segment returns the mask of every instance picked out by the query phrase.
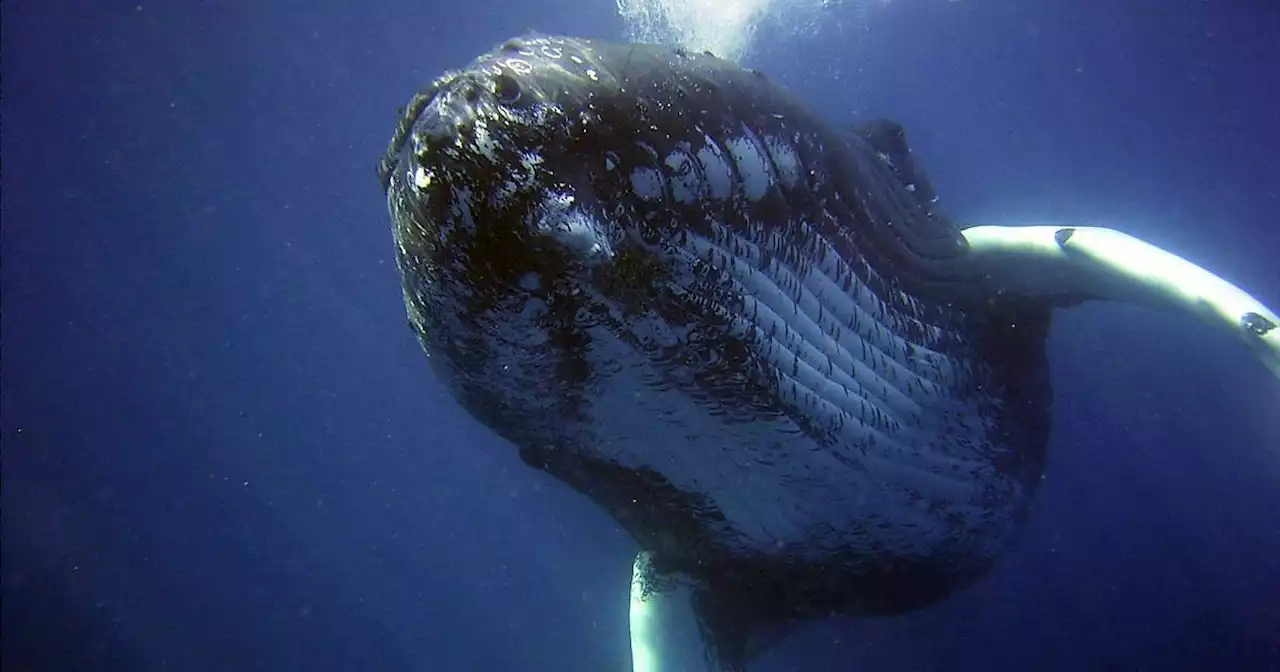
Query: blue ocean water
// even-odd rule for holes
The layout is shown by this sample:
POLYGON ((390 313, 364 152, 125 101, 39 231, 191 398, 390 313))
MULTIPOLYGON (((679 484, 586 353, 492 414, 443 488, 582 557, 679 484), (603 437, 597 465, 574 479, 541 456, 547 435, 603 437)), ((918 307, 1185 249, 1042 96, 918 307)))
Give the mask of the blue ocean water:
MULTIPOLYGON (((405 323, 384 202, 373 170, 402 105, 419 85, 524 29, 618 39, 628 34, 611 1, 319 2, 126 4, 66 0, 57 4, 3 3, 0 32, 3 79, 0 192, 0 417, 3 503, 0 638, 4 670, 623 670, 627 661, 626 590, 634 542, 583 498, 520 463, 512 449, 460 411, 436 381, 405 323)), ((1006 224, 1044 220, 1117 226, 1215 269, 1274 307, 1280 304, 1280 4, 1270 2, 993 0, 833 3, 802 30, 781 20, 761 26, 745 58, 835 120, 887 115, 903 122, 948 211, 962 221, 1006 224)), ((990 576, 934 608, 892 619, 817 622, 765 654, 759 670, 1274 670, 1280 657, 1280 385, 1234 342, 1204 325, 1136 308, 1092 305, 1058 317, 1050 344, 1056 394, 1050 470, 1026 531, 990 576)))

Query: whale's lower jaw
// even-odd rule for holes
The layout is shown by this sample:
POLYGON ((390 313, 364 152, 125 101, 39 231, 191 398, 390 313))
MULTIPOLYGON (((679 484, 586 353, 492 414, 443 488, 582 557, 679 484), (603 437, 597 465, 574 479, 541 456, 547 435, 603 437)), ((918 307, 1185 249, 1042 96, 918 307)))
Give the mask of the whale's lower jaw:
MULTIPOLYGON (((630 374, 594 384, 595 393, 546 412, 555 422, 535 426, 528 422, 499 433, 519 447, 520 458, 590 498, 657 559, 657 567, 730 590, 747 585, 758 599, 735 609, 765 607, 746 621, 764 622, 804 615, 837 613, 887 615, 926 607, 986 573, 1018 527, 1033 494, 1034 484, 992 472, 986 500, 947 501, 965 488, 904 465, 885 469, 884 458, 834 456, 833 447, 809 436, 785 414, 749 424, 707 414, 707 408, 664 382, 664 372, 603 333, 595 335, 592 355, 630 374)), ((499 430, 505 425, 492 408, 479 409, 463 391, 457 396, 473 414, 499 430)))

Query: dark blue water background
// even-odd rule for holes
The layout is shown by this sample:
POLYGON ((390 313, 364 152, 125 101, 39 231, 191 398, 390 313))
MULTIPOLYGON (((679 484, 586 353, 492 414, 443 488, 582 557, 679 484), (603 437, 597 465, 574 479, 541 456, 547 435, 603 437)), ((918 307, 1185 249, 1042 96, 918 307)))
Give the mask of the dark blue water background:
MULTIPOLYGON (((2 245, 3 669, 10 670, 619 670, 627 660, 626 587, 634 545, 610 520, 572 492, 521 464, 512 449, 459 411, 431 375, 405 324, 384 206, 373 169, 402 105, 417 86, 524 28, 619 39, 625 31, 610 2, 399 2, 126 3, 3 3, 2 245)), ((864 114, 901 119, 950 211, 968 222, 1058 221, 1112 224, 1191 257, 1280 306, 1280 3, 1244 1, 899 0, 869 9, 864 32, 834 9, 827 30, 800 40, 766 26, 750 60, 842 123, 864 114)), ((1280 646, 1280 387, 1234 341, 1189 320, 1126 307, 1088 306, 1059 319, 1050 344, 1057 395, 1051 468, 1027 531, 991 576, 942 605, 902 618, 817 624, 767 655, 768 669, 883 670, 1278 669, 1280 646)))

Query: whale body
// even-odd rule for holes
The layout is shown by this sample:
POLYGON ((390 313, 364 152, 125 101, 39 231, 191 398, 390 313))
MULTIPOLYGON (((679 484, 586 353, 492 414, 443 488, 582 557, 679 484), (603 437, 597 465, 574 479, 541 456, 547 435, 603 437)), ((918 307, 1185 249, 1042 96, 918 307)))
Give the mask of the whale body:
POLYGON ((468 413, 510 442, 526 464, 555 476, 609 513, 645 551, 640 592, 659 591, 670 576, 682 581, 714 667, 742 668, 757 635, 809 615, 898 613, 932 604, 987 572, 1022 522, 1045 467, 1051 395, 1044 345, 1053 308, 1093 297, 1069 287, 1046 294, 992 291, 958 225, 943 213, 898 124, 882 120, 852 128, 834 127, 765 76, 712 56, 665 47, 535 36, 514 39, 426 86, 406 107, 378 171, 387 195, 408 319, 438 376, 468 413))

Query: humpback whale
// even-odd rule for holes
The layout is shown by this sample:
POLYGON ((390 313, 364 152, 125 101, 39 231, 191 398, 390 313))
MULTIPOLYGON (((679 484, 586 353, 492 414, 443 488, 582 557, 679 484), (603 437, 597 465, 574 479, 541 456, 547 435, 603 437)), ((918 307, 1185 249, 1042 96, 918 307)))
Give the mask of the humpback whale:
POLYGON ((848 129, 832 125, 762 75, 713 56, 666 47, 537 35, 513 39, 425 86, 405 107, 378 170, 386 195, 408 320, 437 375, 464 409, 511 444, 523 461, 575 489, 611 515, 639 545, 628 592, 633 670, 743 670, 756 651, 806 617, 833 614, 894 614, 931 605, 986 573, 1025 518, 1045 468, 1052 390, 1044 346, 1053 311, 1091 300, 1126 301, 1188 313, 1229 331, 1280 376, 1280 316, 1237 287, 1182 258, 1113 229, 1068 226, 962 227, 945 214, 898 124, 883 119, 848 129))

